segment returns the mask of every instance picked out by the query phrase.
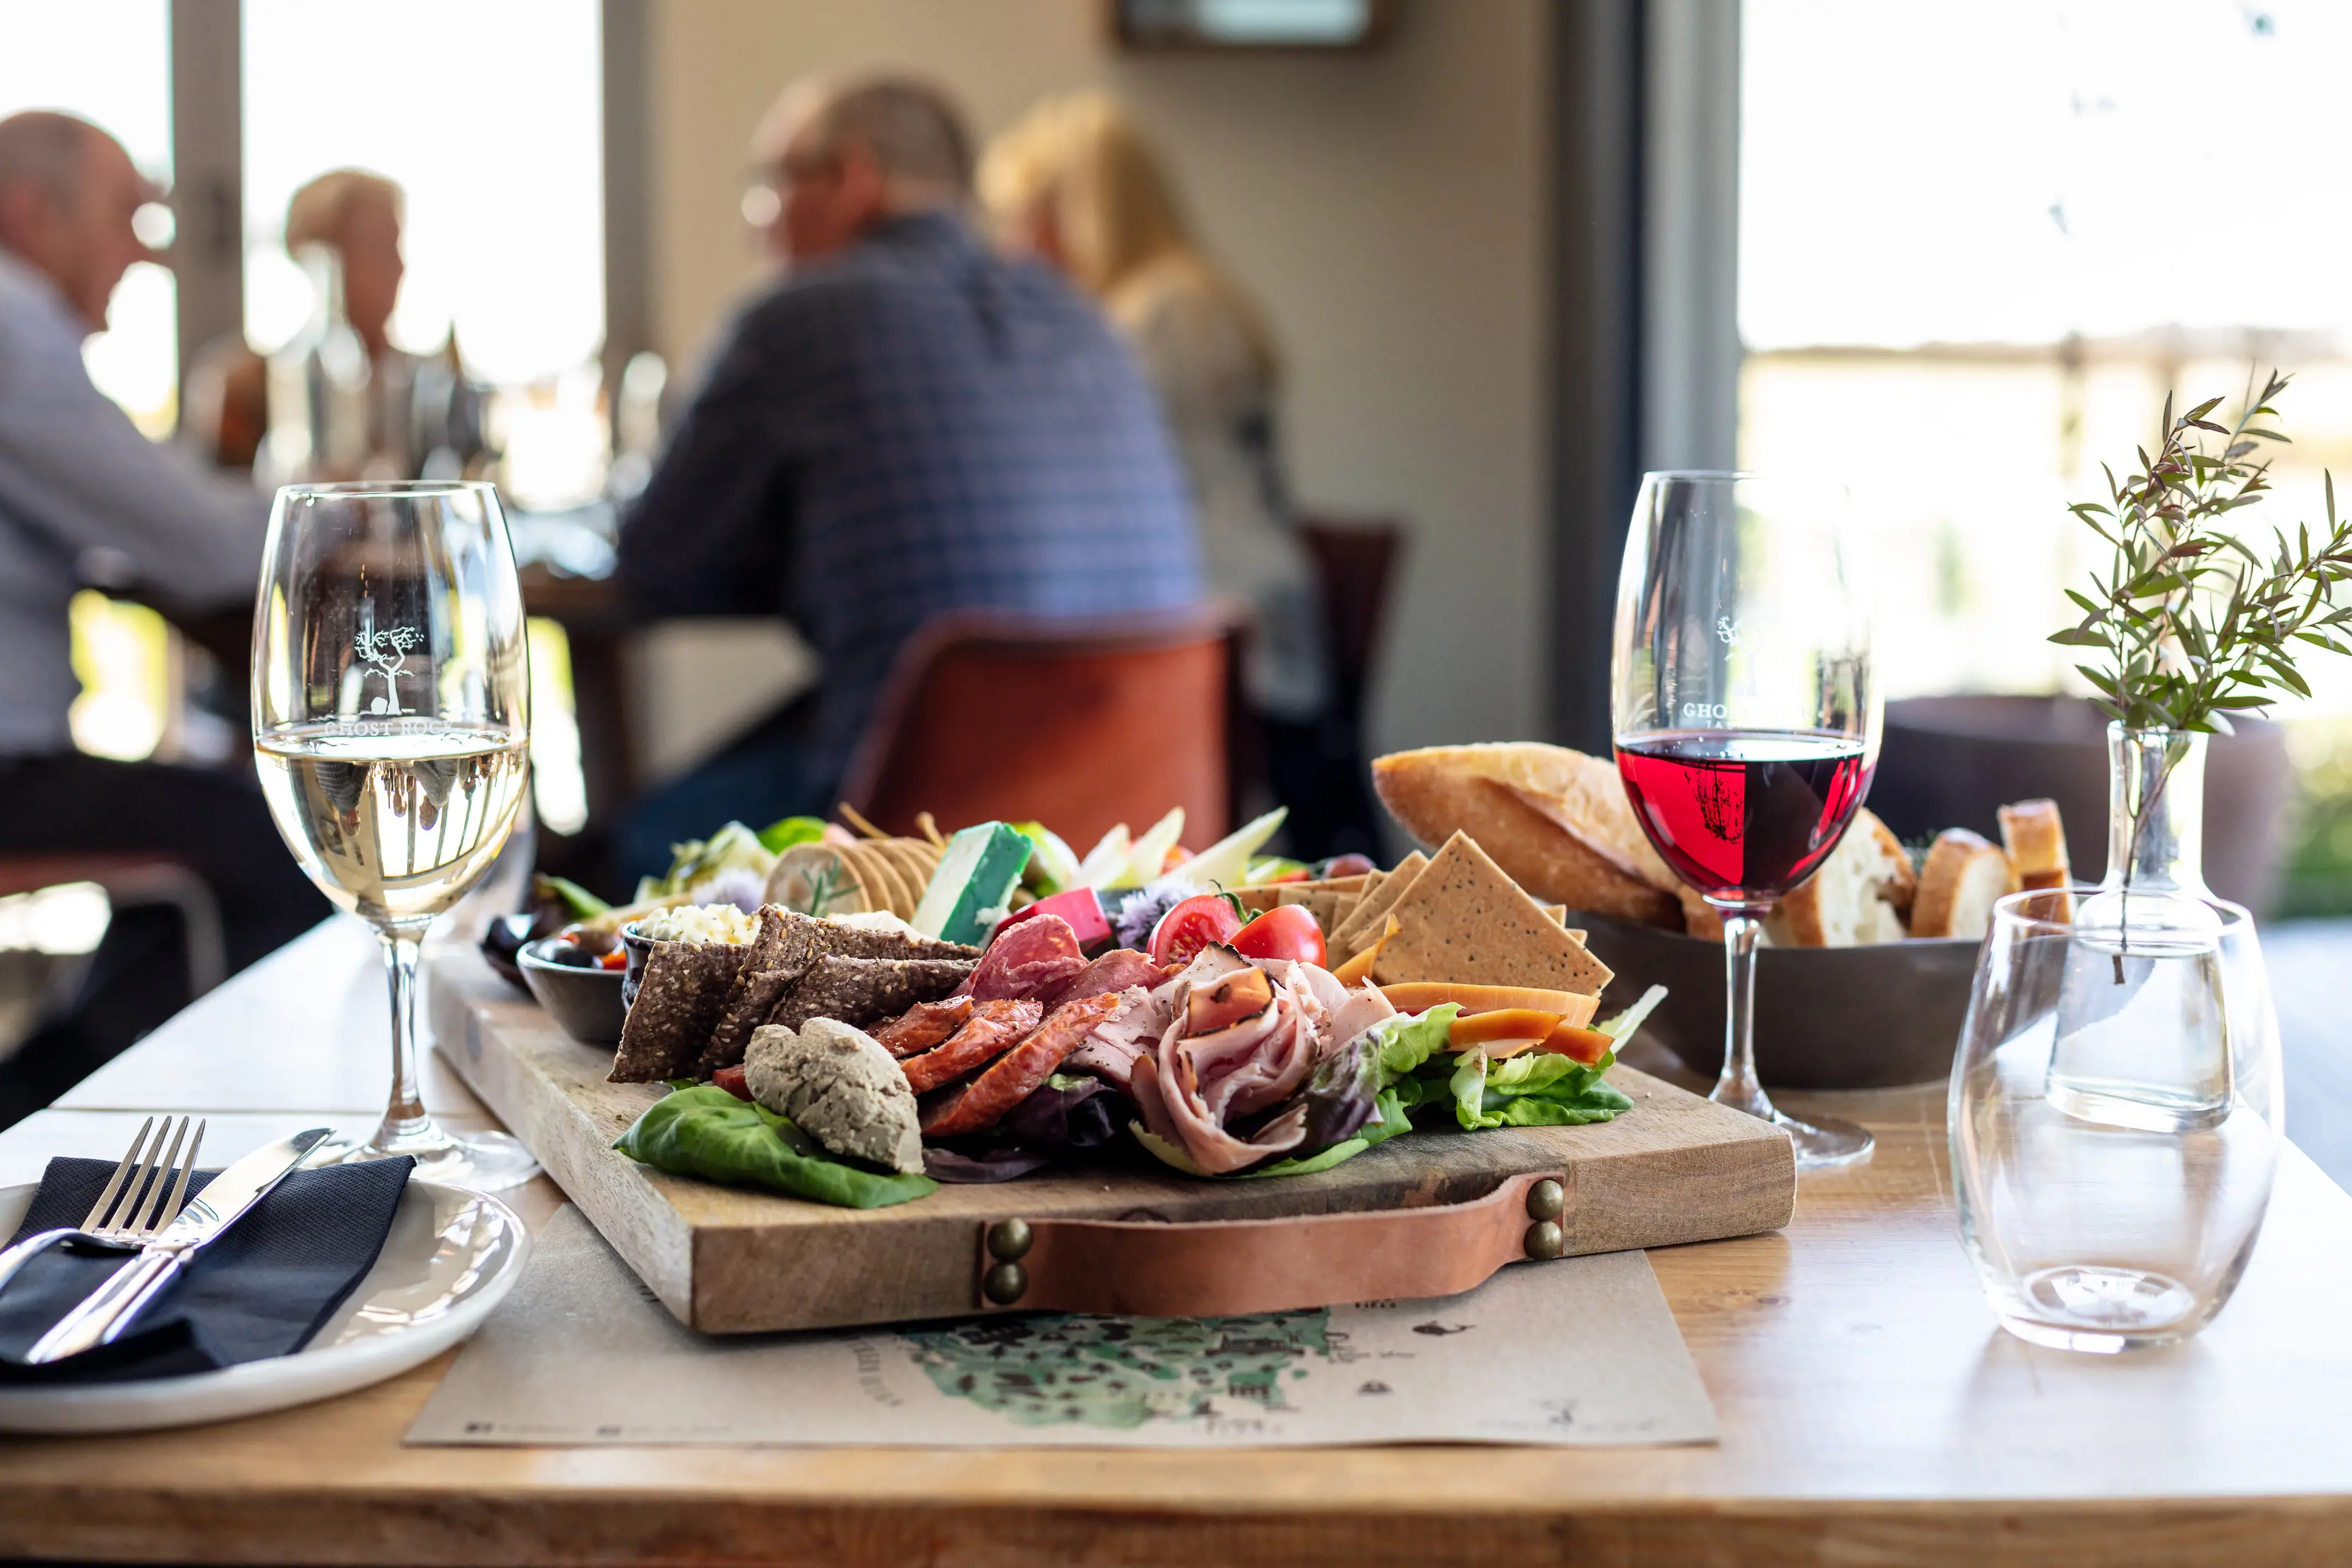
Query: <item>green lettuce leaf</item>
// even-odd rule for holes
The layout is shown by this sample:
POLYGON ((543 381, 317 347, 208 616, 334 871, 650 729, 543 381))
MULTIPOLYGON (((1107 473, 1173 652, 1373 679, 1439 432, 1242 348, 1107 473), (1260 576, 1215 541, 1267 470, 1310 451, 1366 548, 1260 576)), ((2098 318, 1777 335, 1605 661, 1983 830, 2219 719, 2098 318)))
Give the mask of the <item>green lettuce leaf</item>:
POLYGON ((1412 1129, 1408 1114, 1395 1091, 1383 1091, 1377 1099, 1377 1119, 1366 1124, 1356 1135, 1304 1157, 1284 1160, 1237 1174, 1239 1179, 1304 1175, 1328 1169, 1381 1142, 1412 1129))
POLYGON ((1611 1036, 1614 1047, 1622 1047, 1668 994, 1664 986, 1652 985, 1633 1005, 1615 1016, 1594 1025, 1595 1030, 1611 1036))
POLYGON ((1630 1099, 1600 1082, 1615 1059, 1613 1051, 1591 1066, 1558 1053, 1528 1052, 1494 1062, 1481 1051, 1460 1052, 1447 1084, 1458 1123, 1466 1132, 1500 1126, 1568 1125, 1607 1121, 1632 1106, 1630 1099))
POLYGON ((656 1169, 734 1186, 759 1187, 813 1201, 858 1208, 883 1207, 921 1197, 937 1190, 938 1183, 923 1176, 877 1173, 834 1160, 789 1121, 711 1084, 676 1091, 648 1109, 613 1145, 622 1153, 656 1169))
POLYGON ((1461 1009, 1456 1004, 1444 1002, 1417 1016, 1399 1015, 1371 1027, 1381 1068, 1382 1087, 1397 1084, 1450 1047, 1450 1026, 1461 1009))

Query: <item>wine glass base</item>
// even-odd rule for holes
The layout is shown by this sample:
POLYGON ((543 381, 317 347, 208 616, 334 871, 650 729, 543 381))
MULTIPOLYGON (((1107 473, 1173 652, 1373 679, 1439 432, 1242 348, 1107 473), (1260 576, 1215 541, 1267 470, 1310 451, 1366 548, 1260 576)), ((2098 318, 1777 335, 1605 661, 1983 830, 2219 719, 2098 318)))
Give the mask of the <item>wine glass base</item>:
POLYGON ((1760 1117, 1789 1133, 1794 1146, 1797 1167, 1801 1170, 1833 1168, 1866 1160, 1874 1148, 1874 1136, 1864 1126, 1841 1119, 1824 1116, 1807 1122, 1790 1116, 1768 1103, 1760 1117))
POLYGON ((404 1155, 415 1159, 415 1176, 443 1185, 483 1192, 504 1190, 528 1182, 542 1169, 528 1149, 509 1134, 491 1132, 459 1137, 432 1124, 425 1129, 366 1145, 340 1143, 331 1154, 324 1145, 313 1164, 362 1163, 404 1155))

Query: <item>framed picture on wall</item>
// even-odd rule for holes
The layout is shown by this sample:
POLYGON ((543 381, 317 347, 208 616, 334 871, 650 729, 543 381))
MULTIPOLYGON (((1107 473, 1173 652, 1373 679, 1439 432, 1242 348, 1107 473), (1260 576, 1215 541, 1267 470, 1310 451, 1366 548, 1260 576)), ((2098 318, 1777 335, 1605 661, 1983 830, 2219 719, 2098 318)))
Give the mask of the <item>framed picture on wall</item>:
POLYGON ((1402 0, 1103 0, 1110 37, 1118 48, 1140 52, 1260 51, 1363 52, 1379 47, 1391 32, 1402 0))

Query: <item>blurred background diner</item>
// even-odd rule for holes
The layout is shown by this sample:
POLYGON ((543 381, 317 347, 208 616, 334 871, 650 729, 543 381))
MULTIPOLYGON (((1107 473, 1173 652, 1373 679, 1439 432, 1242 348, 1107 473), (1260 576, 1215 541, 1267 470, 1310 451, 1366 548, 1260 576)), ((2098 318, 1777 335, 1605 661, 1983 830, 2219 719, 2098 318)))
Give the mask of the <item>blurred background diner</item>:
MULTIPOLYGON (((1628 504, 1645 467, 1736 466, 1841 476, 1874 533, 1893 712, 1873 805, 1899 832, 1991 824, 2000 800, 2060 794, 2084 871, 2101 865, 2098 726, 2055 628, 2090 558, 2063 506, 2103 492, 2097 459, 2145 442, 2168 392, 2234 388, 2272 362, 2293 371, 2273 520, 2321 516, 2318 472, 2352 455, 2352 292, 2341 280, 2343 141, 2326 120, 2352 18, 2325 0, 2019 0, 1952 10, 1825 0, 520 0, 315 5, 297 0, 0 0, 0 113, 62 111, 104 133, 98 159, 0 177, 0 682, 12 781, 97 764, 246 790, 244 638, 267 486, 290 476, 464 474, 498 481, 532 607, 536 861, 612 894, 709 818, 859 800, 879 812, 1054 788, 1074 824, 1154 816, 1129 797, 1187 798, 1202 828, 1283 801, 1293 854, 1398 846, 1361 793, 1363 756, 1417 744, 1529 737, 1604 742, 1608 616, 1628 504), (887 78, 937 95, 971 173, 902 167, 895 132, 839 113, 846 89, 887 78), (1104 690, 1119 698, 1129 768, 1054 765, 1025 727, 1104 690), (894 319, 987 419, 904 392, 933 423, 845 419, 867 374, 905 375, 894 319), (1011 572, 907 559, 916 525, 1014 545, 1011 572), (90 217, 104 185, 108 250, 63 283, 40 236, 90 217), (2185 180, 2227 194, 2227 220, 2147 228, 2185 180), (1022 377, 1064 362, 1114 390, 1058 403, 1022 377), (142 533, 91 498, 129 486, 168 520, 142 533), (790 214, 824 207, 837 243, 796 252, 790 214), (820 451, 906 482, 880 507, 820 451), (1034 493, 973 497, 1000 452, 1034 493), (1115 471, 1079 549, 1066 510, 1115 471), (857 298, 828 346, 806 305, 857 298), (952 727, 987 691, 994 745, 952 727), (825 530, 876 547, 854 567, 824 552, 825 530), (2263 126, 2253 161, 2211 127, 2263 126)), ((244 958, 241 891, 139 824, 201 816, 198 790, 70 832, 62 805, 0 790, 0 1117, 141 1022, 57 1048, 111 996, 99 934, 150 923, 180 996, 244 958)), ((2216 889, 2282 918, 2352 915, 2352 667, 2330 663, 2305 700, 2214 749, 2207 855, 2216 889)), ((2270 938, 2302 1115, 2352 1124, 2352 1084, 2295 955, 2334 929, 2316 923, 2270 938)))

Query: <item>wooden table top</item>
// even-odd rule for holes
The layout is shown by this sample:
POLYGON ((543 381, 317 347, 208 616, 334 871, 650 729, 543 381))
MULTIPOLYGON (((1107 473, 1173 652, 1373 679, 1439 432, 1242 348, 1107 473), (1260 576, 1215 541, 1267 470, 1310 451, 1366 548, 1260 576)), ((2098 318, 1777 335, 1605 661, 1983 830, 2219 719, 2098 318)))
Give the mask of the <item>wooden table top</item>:
MULTIPOLYGON (((2265 1234, 2232 1306, 2193 1343, 2112 1359, 2036 1350, 1998 1332, 1958 1244, 1948 1197, 1940 1088, 1797 1100, 1866 1121, 1881 1140, 1867 1166, 1803 1178, 1796 1220, 1784 1233, 1653 1252, 1652 1261, 1725 1427, 1719 1446, 1584 1450, 1438 1448, 1250 1452, 404 1448, 401 1437, 447 1365, 446 1359, 370 1390, 289 1413, 187 1431, 111 1438, 0 1439, 0 1552, 10 1556, 235 1562, 774 1562, 835 1564, 1558 1563, 2253 1564, 2352 1561, 2351 1201, 2296 1151, 2284 1158, 2265 1234)), ((32 1180, 49 1154, 118 1155, 140 1111, 213 1112, 211 1151, 223 1157, 326 1115, 364 1127, 380 1106, 387 1048, 373 938, 334 922, 209 998, 42 1114, 0 1135, 0 1181, 32 1180)), ((486 1119, 451 1073, 434 1073, 427 1096, 458 1124, 486 1119)), ((543 1179, 518 1205, 536 1225, 561 1202, 543 1179)))

